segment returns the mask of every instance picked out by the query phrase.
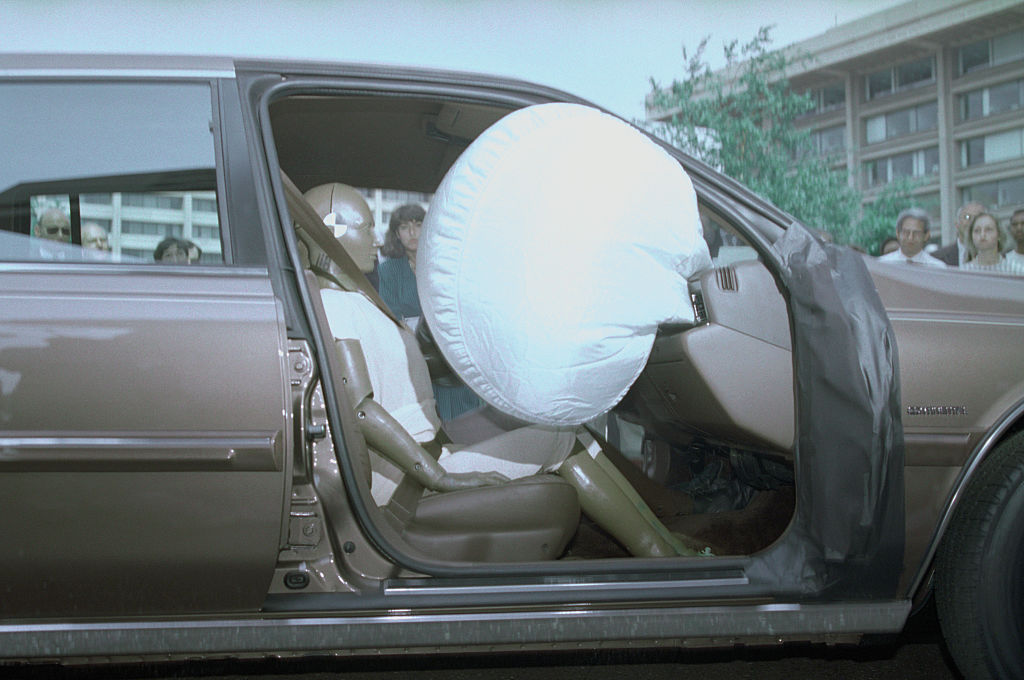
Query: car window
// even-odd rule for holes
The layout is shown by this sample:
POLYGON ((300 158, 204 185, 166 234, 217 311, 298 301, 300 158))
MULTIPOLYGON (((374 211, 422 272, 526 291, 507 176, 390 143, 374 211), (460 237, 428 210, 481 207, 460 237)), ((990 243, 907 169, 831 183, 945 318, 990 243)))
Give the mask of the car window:
POLYGON ((715 266, 725 266, 740 261, 758 259, 758 253, 734 227, 718 214, 714 212, 706 205, 702 203, 699 207, 704 238, 707 243, 715 266))
POLYGON ((0 148, 4 149, 4 163, 0 165, 0 260, 185 264, 224 262, 217 201, 211 89, 204 83, 50 83, 0 83, 0 105, 6 114, 0 126, 0 148))

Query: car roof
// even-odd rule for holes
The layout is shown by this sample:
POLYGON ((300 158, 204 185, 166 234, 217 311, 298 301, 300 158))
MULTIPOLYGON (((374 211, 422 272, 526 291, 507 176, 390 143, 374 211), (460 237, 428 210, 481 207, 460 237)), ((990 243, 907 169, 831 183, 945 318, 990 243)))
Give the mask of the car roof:
POLYGON ((228 57, 176 55, 131 55, 109 54, 43 53, 37 54, 8 53, 0 55, 0 77, 64 76, 93 75, 165 77, 235 77, 234 59, 228 57))

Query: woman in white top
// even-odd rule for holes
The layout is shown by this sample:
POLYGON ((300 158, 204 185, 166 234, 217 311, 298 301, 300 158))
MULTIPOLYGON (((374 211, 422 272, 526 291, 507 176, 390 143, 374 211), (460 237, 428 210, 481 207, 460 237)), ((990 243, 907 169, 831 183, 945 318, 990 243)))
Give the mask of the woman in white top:
POLYGON ((1007 236, 994 216, 986 212, 981 212, 974 217, 967 229, 968 260, 962 268, 970 270, 1024 275, 1024 266, 1014 260, 1009 260, 1001 253, 1007 241, 1007 236))

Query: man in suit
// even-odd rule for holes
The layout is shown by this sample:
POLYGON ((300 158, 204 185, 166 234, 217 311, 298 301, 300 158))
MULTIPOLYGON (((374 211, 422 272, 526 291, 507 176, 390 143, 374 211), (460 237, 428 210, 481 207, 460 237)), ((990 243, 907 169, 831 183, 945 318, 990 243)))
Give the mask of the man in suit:
POLYGON ((987 210, 983 204, 976 202, 969 202, 960 207, 957 213, 956 229, 957 233, 957 240, 951 244, 933 251, 931 255, 950 266, 958 267, 966 261, 967 254, 966 231, 972 219, 978 214, 987 210))

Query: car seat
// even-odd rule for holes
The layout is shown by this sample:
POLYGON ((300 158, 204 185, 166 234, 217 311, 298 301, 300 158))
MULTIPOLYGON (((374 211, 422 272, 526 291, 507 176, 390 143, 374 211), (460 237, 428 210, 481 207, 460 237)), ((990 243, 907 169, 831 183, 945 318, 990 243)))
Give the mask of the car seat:
MULTIPOLYGON (((439 560, 479 562, 535 561, 558 558, 574 534, 580 518, 579 501, 574 487, 557 475, 540 474, 499 485, 439 493, 429 493, 409 475, 403 476, 389 502, 376 510, 378 516, 419 552, 439 560)), ((332 390, 342 408, 353 408, 368 394, 350 391, 349 385, 369 385, 359 342, 345 340, 333 341, 319 291, 322 285, 365 294, 382 312, 399 324, 345 251, 292 182, 282 173, 288 205, 301 245, 313 267, 305 273, 316 331, 325 334, 325 346, 334 349, 326 358, 334 384, 324 386, 332 390)), ((368 488, 371 475, 370 450, 362 437, 358 445, 348 447, 353 466, 368 488)), ((430 446, 426 451, 436 458, 441 446, 430 446)))

